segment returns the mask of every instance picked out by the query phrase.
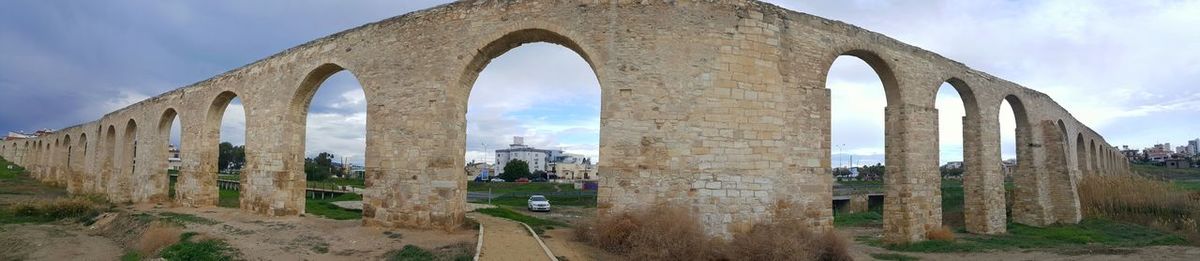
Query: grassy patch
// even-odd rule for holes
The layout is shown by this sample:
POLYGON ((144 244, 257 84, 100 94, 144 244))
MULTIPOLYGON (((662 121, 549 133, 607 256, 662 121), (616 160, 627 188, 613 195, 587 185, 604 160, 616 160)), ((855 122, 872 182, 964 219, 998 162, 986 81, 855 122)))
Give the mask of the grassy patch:
POLYGON ((393 251, 387 254, 389 261, 412 261, 443 260, 468 261, 473 259, 473 250, 469 244, 462 243, 454 245, 443 247, 433 251, 428 250, 412 245, 405 245, 402 249, 393 251))
POLYGON ((1178 245, 1188 243, 1185 239, 1176 235, 1137 225, 1099 219, 1085 219, 1080 224, 1068 225, 1057 225, 1041 228, 1011 223, 1008 227, 1009 233, 1004 235, 967 237, 954 241, 941 241, 933 240, 910 244, 890 245, 883 245, 876 239, 865 239, 866 243, 895 251, 910 252, 976 252, 994 250, 1051 248, 1075 248, 1092 246, 1096 244, 1106 247, 1136 247, 1156 245, 1178 245))
POLYGON ((240 208, 240 203, 239 199, 240 197, 240 192, 235 190, 231 190, 219 189, 219 198, 218 205, 219 207, 234 208, 240 208))
POLYGON ((883 220, 882 214, 880 209, 874 209, 870 211, 849 214, 841 212, 834 212, 834 225, 838 227, 871 226, 876 225, 881 225, 883 220))
POLYGON ((238 253, 224 241, 217 239, 200 239, 196 237, 197 233, 193 232, 190 232, 180 235, 181 241, 164 249, 160 252, 160 257, 170 260, 234 260, 238 253))
POLYGON ((362 210, 352 210, 340 208, 332 203, 338 201, 362 201, 362 194, 347 193, 333 198, 319 199, 306 199, 305 206, 305 212, 309 214, 315 215, 331 219, 339 220, 362 219, 362 210))
POLYGON ((178 213, 170 212, 162 212, 158 214, 160 220, 181 225, 189 224, 193 224, 212 225, 222 223, 215 220, 210 219, 189 214, 178 213))
POLYGON ((78 222, 87 222, 99 214, 102 208, 97 202, 93 202, 91 199, 80 197, 74 197, 72 198, 23 202, 12 205, 0 210, 0 224, 21 223, 40 223, 49 222, 67 219, 74 219, 78 222))
POLYGON ((874 254, 870 254, 871 257, 880 260, 908 261, 913 261, 920 260, 919 258, 900 254, 888 253, 885 254, 881 253, 874 254))
MULTIPOLYGON (((597 198, 593 195, 544 195, 550 201, 552 206, 564 206, 587 207, 595 207, 597 198)), ((504 196, 492 199, 490 203, 494 205, 526 208, 528 197, 518 196, 504 196)))
POLYGON ((493 193, 502 193, 523 192, 527 193, 536 192, 572 192, 577 191, 573 184, 551 183, 544 182, 530 183, 500 182, 468 182, 468 191, 477 192, 488 192, 489 190, 493 193))
POLYGON ((18 178, 20 174, 24 172, 23 168, 5 160, 0 157, 0 180, 9 180, 18 178), (10 165, 13 169, 8 169, 10 165))
POLYGON ((477 209, 476 212, 496 217, 508 219, 527 224, 534 229, 536 233, 541 234, 546 230, 556 227, 562 227, 567 225, 560 222, 538 218, 522 214, 504 207, 498 207, 496 208, 477 209))
POLYGON ((1186 179, 1200 179, 1200 169, 1188 168, 1183 169, 1169 168, 1162 166, 1143 164, 1131 164, 1130 167, 1131 171, 1144 175, 1167 179, 1173 180, 1186 179))
POLYGON ((128 251, 123 255, 120 258, 121 261, 139 261, 143 259, 141 254, 137 251, 131 251, 128 251))
POLYGON ((1180 190, 1196 191, 1200 191, 1200 181, 1176 181, 1171 183, 1177 188, 1182 189, 1180 190))
POLYGON ((307 181, 306 183, 308 188, 318 188, 331 189, 340 186, 348 186, 358 188, 365 188, 365 180, 363 179, 332 178, 321 181, 307 181))

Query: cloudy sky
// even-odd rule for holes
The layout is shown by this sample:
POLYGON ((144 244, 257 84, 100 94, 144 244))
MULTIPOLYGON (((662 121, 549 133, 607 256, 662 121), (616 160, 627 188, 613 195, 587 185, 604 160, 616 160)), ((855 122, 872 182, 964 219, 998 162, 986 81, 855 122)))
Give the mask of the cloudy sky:
MULTIPOLYGON (((1007 0, 917 1, 858 0, 854 1, 768 1, 784 7, 854 24, 937 53, 1014 82, 1045 92, 1114 143, 1143 147, 1159 142, 1181 143, 1200 136, 1200 39, 1200 1, 1011 1, 1007 0)), ((79 1, 13 0, 0 9, 0 96, 11 97, 0 104, 0 130, 54 129, 93 120, 107 112, 163 92, 201 80, 305 42, 366 23, 441 4, 447 1, 232 1, 153 1, 149 0, 79 1)), ((594 75, 578 55, 551 44, 530 44, 499 57, 485 69, 472 92, 468 114, 468 160, 491 160, 486 151, 508 145, 513 135, 526 136, 526 143, 597 157, 599 89, 594 75)), ((835 165, 843 165, 852 156, 859 165, 883 160, 883 93, 876 75, 862 62, 851 57, 836 60, 828 83, 833 92, 835 165)), ((361 163, 365 121, 363 95, 353 76, 342 72, 326 82, 318 92, 309 115, 307 152, 329 151, 361 163)), ((961 160, 961 102, 952 89, 943 88, 937 99, 940 116, 942 161, 961 160)), ((236 102, 227 111, 221 140, 243 143, 244 113, 236 102)), ((1005 158, 1013 157, 1011 110, 1001 109, 1005 158)))

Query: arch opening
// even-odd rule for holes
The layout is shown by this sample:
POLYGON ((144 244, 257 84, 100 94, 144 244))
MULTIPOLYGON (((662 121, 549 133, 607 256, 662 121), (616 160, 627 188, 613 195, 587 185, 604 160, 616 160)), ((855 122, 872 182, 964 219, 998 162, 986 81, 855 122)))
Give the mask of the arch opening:
POLYGON ((365 166, 375 160, 367 151, 367 129, 370 122, 367 111, 368 98, 365 94, 362 84, 352 72, 339 65, 330 63, 318 66, 305 77, 297 93, 293 96, 289 112, 292 124, 287 130, 299 133, 291 143, 297 145, 290 148, 288 162, 290 169, 300 169, 304 173, 296 173, 299 183, 294 189, 293 197, 299 197, 303 205, 300 209, 301 213, 307 213, 334 219, 362 219, 362 210, 337 207, 333 202, 350 201, 362 201, 362 195, 371 183, 367 182, 365 166))
POLYGON ((968 85, 960 79, 951 78, 938 87, 934 102, 938 115, 938 141, 933 145, 938 147, 939 163, 939 172, 942 180, 940 189, 941 201, 942 225, 958 229, 968 228, 965 211, 968 198, 976 202, 972 204, 982 204, 984 195, 966 195, 967 191, 983 193, 982 189, 966 190, 964 186, 971 185, 981 186, 983 181, 978 175, 984 175, 976 155, 971 153, 979 148, 979 131, 970 128, 978 128, 979 113, 977 103, 974 94, 968 85))
MULTIPOLYGON (((455 164, 458 182, 464 182, 469 190, 485 190, 494 185, 488 181, 500 179, 508 181, 527 180, 538 181, 557 180, 568 184, 535 182, 525 185, 533 191, 544 192, 554 208, 574 208, 593 207, 612 189, 598 186, 600 178, 619 178, 604 176, 603 147, 605 136, 600 123, 604 108, 601 102, 606 94, 601 82, 603 72, 597 68, 587 50, 566 36, 543 29, 527 29, 508 33, 486 44, 468 64, 461 79, 461 87, 454 104, 460 106, 454 116, 462 120, 462 125, 457 127, 455 141, 459 149, 455 164), (596 189, 572 194, 548 193, 559 190, 574 191, 573 183, 596 184, 596 189), (555 71, 556 75, 538 74, 543 71, 555 71)), ((518 207, 530 211, 523 199, 518 207)), ((623 204, 621 208, 636 208, 641 206, 623 204)))
MULTIPOLYGON (((887 176, 886 157, 887 105, 897 102, 896 81, 890 67, 882 58, 868 51, 851 50, 836 57, 824 73, 824 85, 829 93, 830 100, 828 116, 830 132, 823 147, 829 149, 825 163, 832 172, 831 190, 836 198, 850 198, 829 202, 834 219, 851 218, 856 215, 868 215, 883 217, 885 212, 896 211, 888 207, 885 196, 887 176), (848 191, 870 191, 865 195, 852 194, 848 191)), ((886 224, 887 220, 877 220, 873 222, 886 224)))
POLYGON ((1035 186, 1036 179, 1031 176, 1032 156, 1028 146, 1033 134, 1026 109, 1021 99, 1014 95, 1007 95, 1002 99, 999 114, 1001 133, 1001 170, 1004 175, 1005 193, 1014 196, 1006 196, 1005 206, 1007 219, 1016 222, 1031 222, 1032 218, 1026 215, 1027 211, 1020 208, 1033 203, 1027 201, 1032 200, 1021 195, 1031 195, 1035 186))
MULTIPOLYGON (((235 208, 240 208, 243 199, 241 195, 242 188, 246 181, 241 172, 246 163, 245 142, 247 137, 246 124, 246 113, 244 101, 235 92, 225 91, 216 96, 207 112, 204 141, 198 144, 212 149, 201 149, 201 167, 195 178, 213 180, 210 184, 216 184, 216 187, 204 188, 196 198, 210 202, 200 202, 204 204, 215 204, 220 207, 235 208)), ((180 180, 181 185, 187 181, 180 180)))
POLYGON ((167 108, 161 115, 158 120, 157 132, 159 144, 153 144, 155 164, 153 164, 155 171, 164 171, 166 175, 154 175, 150 178, 156 188, 155 195, 158 197, 163 197, 162 200, 170 200, 175 198, 175 189, 182 166, 181 150, 182 146, 181 133, 182 128, 181 124, 181 120, 177 111, 173 108, 167 108))

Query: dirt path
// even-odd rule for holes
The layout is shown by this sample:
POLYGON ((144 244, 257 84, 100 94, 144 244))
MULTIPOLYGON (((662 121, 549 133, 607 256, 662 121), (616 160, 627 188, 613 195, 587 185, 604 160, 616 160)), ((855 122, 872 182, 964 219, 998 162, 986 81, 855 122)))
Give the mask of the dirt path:
POLYGON ((335 220, 312 217, 276 217, 268 218, 231 208, 150 208, 142 205, 140 211, 186 213, 220 222, 216 224, 188 224, 186 231, 196 231, 224 239, 241 252, 243 258, 250 260, 370 260, 385 259, 389 252, 410 244, 430 250, 449 246, 462 245, 473 251, 477 232, 465 229, 451 232, 439 230, 389 229, 361 226, 361 220, 335 220))
POLYGON ((574 230, 569 228, 556 228, 545 232, 543 236, 543 240, 556 256, 564 258, 566 260, 624 260, 625 258, 615 254, 610 253, 598 248, 593 247, 584 243, 574 240, 574 230))
POLYGON ((487 261, 498 260, 506 261, 511 260, 549 260, 541 247, 536 240, 524 226, 517 222, 505 219, 479 214, 473 214, 470 216, 484 226, 483 245, 480 256, 480 260, 487 260, 487 261))

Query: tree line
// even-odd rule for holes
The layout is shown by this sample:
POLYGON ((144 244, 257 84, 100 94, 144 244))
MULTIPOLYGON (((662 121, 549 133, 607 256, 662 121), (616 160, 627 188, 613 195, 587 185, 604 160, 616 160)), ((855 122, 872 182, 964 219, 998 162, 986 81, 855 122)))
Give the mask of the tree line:
MULTIPOLYGON (((306 175, 306 180, 315 181, 319 181, 327 179, 333 176, 341 176, 342 173, 346 173, 346 167, 339 164, 334 164, 335 155, 327 152, 321 152, 315 157, 305 158, 304 170, 306 175)), ((235 146, 228 142, 223 142, 219 144, 218 167, 224 172, 239 170, 243 168, 246 161, 244 144, 235 146)))

